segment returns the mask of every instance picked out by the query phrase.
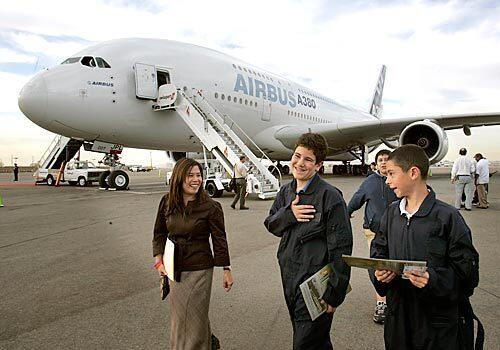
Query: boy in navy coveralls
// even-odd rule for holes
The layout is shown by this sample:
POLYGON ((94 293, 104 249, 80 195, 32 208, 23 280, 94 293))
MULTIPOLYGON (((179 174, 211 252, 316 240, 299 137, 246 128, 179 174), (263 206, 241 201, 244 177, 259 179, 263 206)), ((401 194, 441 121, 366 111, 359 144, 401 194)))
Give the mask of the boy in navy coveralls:
POLYGON ((427 261, 427 272, 411 271, 404 276, 409 279, 404 279, 393 272, 385 270, 376 270, 374 285, 380 295, 387 295, 387 314, 384 326, 384 337, 386 349, 460 349, 464 343, 460 340, 459 323, 459 302, 463 288, 473 277, 475 264, 478 260, 476 251, 472 244, 471 232, 461 215, 455 208, 437 199, 435 193, 426 183, 429 161, 425 153, 420 147, 413 145, 406 145, 398 148, 390 154, 387 166, 387 184, 393 189, 400 200, 392 203, 382 217, 380 229, 371 245, 371 257, 404 260, 427 261))

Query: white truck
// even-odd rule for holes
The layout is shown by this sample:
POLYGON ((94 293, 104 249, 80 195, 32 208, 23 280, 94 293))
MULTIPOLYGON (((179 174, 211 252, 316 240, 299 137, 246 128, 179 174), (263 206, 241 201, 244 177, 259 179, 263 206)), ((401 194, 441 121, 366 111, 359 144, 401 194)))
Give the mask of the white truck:
MULTIPOLYGON (((77 185, 82 187, 90 185, 94 182, 99 182, 99 179, 102 173, 108 171, 108 168, 100 168, 95 166, 92 162, 86 161, 71 161, 66 165, 60 181, 69 183, 71 185, 77 185)), ((39 168, 33 175, 37 182, 46 182, 48 186, 53 186, 56 182, 59 170, 55 169, 47 169, 39 168)))

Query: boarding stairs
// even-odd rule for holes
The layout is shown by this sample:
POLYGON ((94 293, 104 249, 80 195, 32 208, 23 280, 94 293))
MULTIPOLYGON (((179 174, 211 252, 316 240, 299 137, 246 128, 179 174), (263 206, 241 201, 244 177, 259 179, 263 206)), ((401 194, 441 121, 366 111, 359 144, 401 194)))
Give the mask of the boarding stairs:
POLYGON ((258 183, 257 188, 251 189, 262 199, 275 198, 280 188, 280 181, 268 169, 262 162, 265 158, 271 165, 272 162, 265 154, 250 138, 229 116, 220 114, 203 96, 200 91, 195 89, 189 90, 178 90, 179 95, 176 101, 176 111, 199 139, 206 149, 210 151, 223 166, 228 173, 233 174, 234 165, 241 160, 238 159, 244 155, 252 165, 249 170, 249 174, 253 174, 258 183), (254 154, 247 144, 249 145, 260 154, 260 158, 254 154), (241 138, 245 139, 246 143, 241 138), (238 134, 234 131, 237 130, 238 134))
POLYGON ((76 154, 79 150, 84 141, 74 139, 63 136, 57 135, 52 141, 47 149, 42 156, 39 162, 39 169, 60 169, 62 164, 62 163, 66 163, 72 159, 76 154))

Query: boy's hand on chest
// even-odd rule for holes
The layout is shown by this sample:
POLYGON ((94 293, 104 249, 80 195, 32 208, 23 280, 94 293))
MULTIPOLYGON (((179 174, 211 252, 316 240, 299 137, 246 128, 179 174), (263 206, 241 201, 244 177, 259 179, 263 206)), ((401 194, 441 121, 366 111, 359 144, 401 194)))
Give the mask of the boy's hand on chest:
POLYGON ((299 195, 296 195, 295 199, 292 201, 291 206, 292 211, 295 217, 298 222, 308 222, 314 219, 315 217, 316 210, 314 206, 312 205, 305 205, 307 204, 300 205, 299 203, 300 199, 299 195))

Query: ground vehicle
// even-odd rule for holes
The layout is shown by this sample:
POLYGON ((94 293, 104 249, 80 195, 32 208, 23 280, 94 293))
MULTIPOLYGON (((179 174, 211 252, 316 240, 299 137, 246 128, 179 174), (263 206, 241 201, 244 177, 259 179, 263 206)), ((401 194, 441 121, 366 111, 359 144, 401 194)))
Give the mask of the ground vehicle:
MULTIPOLYGON (((66 165, 60 181, 67 182, 71 185, 77 185, 83 187, 99 181, 101 174, 107 171, 107 168, 99 168, 89 161, 71 161, 66 165)), ((53 186, 56 182, 59 170, 55 169, 46 169, 40 168, 33 175, 38 182, 46 182, 49 186, 53 186)))
POLYGON ((141 165, 132 165, 128 167, 131 172, 146 172, 151 171, 151 169, 143 166, 141 165))
MULTIPOLYGON (((234 186, 231 181, 232 179, 232 175, 225 171, 223 167, 217 159, 200 159, 198 160, 204 167, 204 187, 210 197, 215 198, 221 197, 224 191, 230 192, 234 192, 235 190, 234 186)), ((246 178, 247 184, 246 192, 249 194, 258 194, 262 193, 262 186, 260 181, 252 172, 252 168, 249 166, 249 173, 246 178)), ((168 171, 166 175, 166 184, 168 187, 172 175, 172 171, 168 171)))

